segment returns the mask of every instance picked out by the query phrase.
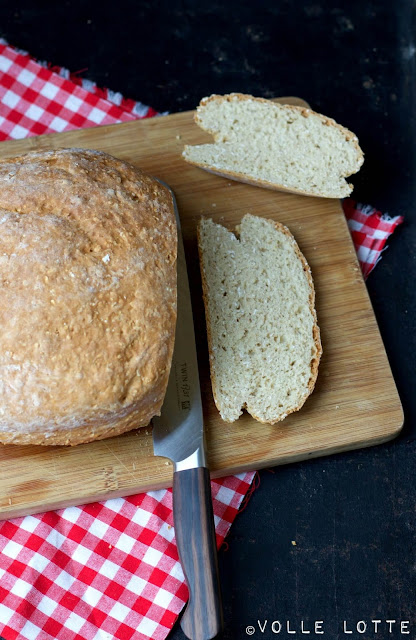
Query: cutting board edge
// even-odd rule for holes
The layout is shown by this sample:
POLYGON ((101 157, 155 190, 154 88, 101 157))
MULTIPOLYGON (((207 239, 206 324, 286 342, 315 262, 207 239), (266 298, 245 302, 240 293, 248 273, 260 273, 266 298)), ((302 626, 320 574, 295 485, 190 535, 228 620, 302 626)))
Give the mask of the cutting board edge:
MULTIPOLYGON (((258 461, 254 464, 243 464, 230 468, 214 470, 210 472, 212 480, 223 478, 230 475, 234 475, 291 464, 317 458, 330 456, 360 449, 381 445, 393 440, 401 433, 404 425, 404 414, 401 404, 401 422, 387 434, 375 436, 369 440, 359 440, 335 447, 331 447, 295 454, 289 454, 273 460, 263 461, 258 461)), ((55 502, 48 504, 48 508, 44 510, 39 510, 40 504, 36 504, 28 508, 12 508, 0 509, 0 522, 6 520, 25 516, 41 514, 49 511, 53 511, 75 506, 79 507, 96 502, 101 502, 112 499, 123 498, 149 491, 168 489, 172 487, 172 478, 168 481, 152 482, 136 488, 129 487, 119 491, 99 492, 93 496, 88 496, 88 500, 83 501, 78 498, 55 502)))
MULTIPOLYGON (((133 129, 141 127, 143 123, 155 134, 159 125, 165 130, 169 128, 168 121, 174 123, 176 127, 190 125, 193 111, 186 111, 158 118, 132 121, 124 123, 94 127, 89 129, 44 135, 23 140, 8 141, 0 143, 0 153, 3 157, 20 154, 19 149, 28 146, 33 150, 40 149, 55 148, 65 146, 77 146, 65 143, 65 140, 75 134, 79 134, 82 138, 82 142, 78 146, 84 148, 105 147, 110 143, 104 142, 100 145, 99 138, 111 132, 112 144, 117 141, 114 134, 119 130, 129 132, 133 129), (94 143, 88 144, 89 135, 94 143)), ((403 420, 400 425, 383 431, 373 437, 367 437, 365 443, 363 440, 351 441, 346 444, 340 443, 330 448, 305 451, 299 454, 284 454, 278 459, 268 458, 266 462, 260 462, 252 461, 248 464, 242 463, 231 468, 214 469, 213 478, 249 471, 255 467, 259 468, 268 468, 318 457, 323 457, 346 451, 378 445, 390 441, 400 433, 403 425, 403 420)), ((154 482, 144 483, 139 488, 130 486, 108 492, 97 491, 87 497, 70 498, 61 503, 59 500, 48 502, 46 509, 42 500, 35 500, 26 508, 13 510, 12 504, 12 511, 7 507, 0 511, 0 520, 32 514, 43 513, 52 509, 59 509, 69 506, 76 506, 118 497, 125 497, 150 490, 165 489, 170 483, 164 477, 154 482)), ((388 377, 393 383, 397 398, 397 410, 403 418, 403 411, 400 399, 384 346, 381 337, 381 347, 385 355, 388 369, 388 377)), ((279 101, 288 103, 292 100, 296 100, 301 105, 309 108, 308 104, 300 98, 280 98, 279 101)), ((366 291, 366 296, 369 301, 368 291, 362 282, 362 289, 366 291)), ((140 144, 140 137, 136 137, 135 144, 140 144)), ((118 156, 119 150, 118 146, 113 154, 118 156)), ((357 271, 357 280, 361 280, 361 274, 357 271)), ((169 133, 174 139, 176 130, 169 133)), ((336 200, 341 214, 341 203, 336 200)), ((371 311, 377 327, 374 310, 371 311)), ((352 242, 348 231, 348 236, 352 247, 352 242)), ((356 263, 356 256, 354 251, 354 258, 356 263)), ((199 129, 192 124, 195 130, 199 129)), ((144 143, 147 138, 143 137, 144 143)), ((343 217, 346 228, 346 221, 343 217)))
MULTIPOLYGON (((119 127, 127 128, 131 127, 134 128, 140 125, 144 121, 150 126, 156 126, 166 118, 172 119, 192 117, 196 110, 188 110, 184 111, 165 114, 151 118, 145 118, 112 124, 95 126, 82 129, 73 129, 66 131, 44 134, 37 136, 29 136, 28 138, 0 141, 0 158, 12 157, 21 153, 27 153, 27 150, 23 152, 13 150, 29 146, 29 151, 36 151, 68 147, 64 143, 67 137, 71 137, 75 133, 87 137, 90 135, 100 137, 100 134, 105 135, 106 131, 111 133, 119 127)), ((296 96, 284 96, 270 99, 283 104, 289 104, 303 107, 309 109, 310 105, 304 100, 296 96)), ((91 147, 80 145, 80 148, 91 148, 91 147)))

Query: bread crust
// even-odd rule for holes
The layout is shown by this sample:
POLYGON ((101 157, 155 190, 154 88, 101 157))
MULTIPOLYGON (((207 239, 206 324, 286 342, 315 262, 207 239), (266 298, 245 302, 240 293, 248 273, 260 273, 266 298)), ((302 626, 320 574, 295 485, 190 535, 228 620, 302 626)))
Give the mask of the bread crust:
MULTIPOLYGON (((290 414, 300 410, 309 396, 313 392, 317 379, 320 360, 323 352, 315 305, 315 290, 311 270, 293 235, 287 227, 281 223, 272 220, 268 220, 276 229, 291 239, 297 257, 300 261, 308 282, 309 288, 309 307, 313 320, 312 334, 316 352, 315 356, 312 358, 310 368, 311 372, 306 391, 300 403, 294 407, 277 416, 275 420, 271 421, 266 421, 255 415, 248 410, 246 404, 241 408, 246 409, 254 419, 265 424, 275 424, 281 421, 290 414)), ((219 412, 221 413, 220 403, 217 393, 213 354, 214 353, 211 326, 208 303, 209 291, 207 280, 203 266, 202 233, 201 227, 204 217, 201 217, 197 227, 198 249, 204 306, 205 310, 210 371, 211 380, 214 402, 219 412)), ((234 422, 228 421, 223 418, 224 422, 234 422)))
POLYGON ((202 216, 197 226, 197 240, 199 261, 202 287, 202 294, 205 312, 205 321, 207 336, 208 351, 210 371, 211 385, 214 402, 221 416, 221 411, 219 399, 217 393, 216 377, 214 367, 213 354, 214 352, 211 325, 211 321, 209 313, 208 301, 209 291, 207 279, 203 265, 202 237, 202 221, 204 220, 204 216, 202 216))
POLYGON ((109 437, 147 424, 160 411, 167 385, 173 349, 176 318, 176 254, 177 236, 173 202, 168 189, 130 164, 94 150, 64 149, 31 153, 0 162, 0 256, 7 258, 0 261, 0 320, 2 327, 0 342, 0 442, 18 444, 73 445, 109 437))
MULTIPOLYGON (((248 100, 268 104, 272 104, 278 108, 282 107, 287 111, 300 114, 306 118, 311 117, 315 117, 321 121, 323 125, 336 128, 344 135, 346 140, 352 143, 357 153, 357 167, 355 173, 359 170, 364 161, 364 155, 359 145, 357 136, 347 128, 337 123, 334 119, 327 117, 308 108, 295 105, 282 105, 263 98, 257 98, 247 94, 235 93, 224 95, 220 95, 214 94, 201 100, 194 115, 194 120, 197 125, 204 130, 213 135, 215 143, 219 141, 219 132, 204 126, 200 113, 209 102, 231 102, 235 100, 244 101, 248 100)), ((252 178, 247 174, 230 170, 219 170, 206 163, 201 162, 197 162, 188 158, 183 153, 183 159, 190 164, 197 166, 216 175, 252 185, 279 191, 293 193, 299 195, 311 196, 329 198, 337 198, 349 196, 353 189, 353 184, 346 183, 344 191, 334 195, 329 195, 325 193, 286 187, 287 186, 278 183, 274 183, 260 179, 252 178)))
POLYGON ((260 179, 249 178, 244 174, 232 171, 221 171, 214 169, 209 165, 205 163, 192 161, 184 157, 185 161, 206 171, 214 175, 261 188, 266 188, 275 191, 290 193, 297 195, 317 197, 332 199, 338 199, 342 197, 346 197, 351 194, 353 188, 352 184, 347 183, 348 190, 341 194, 334 195, 330 195, 297 189, 293 188, 289 188, 282 185, 274 184, 264 180, 260 179))

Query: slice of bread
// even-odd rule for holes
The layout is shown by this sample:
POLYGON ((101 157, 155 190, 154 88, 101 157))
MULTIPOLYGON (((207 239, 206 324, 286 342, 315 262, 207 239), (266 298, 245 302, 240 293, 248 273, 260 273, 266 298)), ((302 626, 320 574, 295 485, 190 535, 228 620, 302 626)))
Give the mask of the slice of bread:
POLYGON ((247 95, 233 93, 225 96, 214 95, 203 99, 197 109, 195 121, 200 127, 214 136, 215 143, 184 147, 183 157, 186 161, 219 175, 256 185, 273 189, 293 192, 305 195, 333 198, 341 198, 349 195, 354 187, 344 179, 358 171, 364 160, 357 138, 354 134, 331 119, 302 107, 281 104, 247 95))
POLYGON ((310 269, 295 240, 287 228, 279 223, 247 214, 237 229, 239 238, 223 226, 203 217, 198 226, 198 242, 207 327, 212 387, 215 403, 224 421, 233 422, 246 410, 258 421, 272 424, 282 420, 289 414, 300 409, 314 388, 322 350, 314 305, 315 295, 310 269))

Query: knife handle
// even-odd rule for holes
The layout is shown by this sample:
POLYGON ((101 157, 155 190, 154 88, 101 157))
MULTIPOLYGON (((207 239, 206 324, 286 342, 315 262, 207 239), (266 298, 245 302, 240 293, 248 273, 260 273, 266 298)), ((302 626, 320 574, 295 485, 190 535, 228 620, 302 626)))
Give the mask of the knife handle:
POLYGON ((181 627, 186 636, 192 640, 210 640, 218 634, 222 627, 222 612, 216 542, 211 493, 210 474, 207 468, 199 467, 175 472, 173 478, 173 510, 176 541, 180 560, 189 591, 189 601, 181 620, 181 627))

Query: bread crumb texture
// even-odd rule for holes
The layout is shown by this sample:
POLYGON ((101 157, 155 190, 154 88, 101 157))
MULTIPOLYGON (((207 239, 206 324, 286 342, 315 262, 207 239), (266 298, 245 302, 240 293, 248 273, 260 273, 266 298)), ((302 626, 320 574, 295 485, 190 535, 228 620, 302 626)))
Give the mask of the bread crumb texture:
POLYGON ((260 98, 235 93, 222 96, 216 95, 203 99, 197 109, 195 120, 200 127, 214 136, 214 144, 185 146, 183 156, 186 161, 218 174, 234 179, 252 183, 261 186, 308 195, 335 198, 345 197, 351 193, 353 187, 344 179, 358 171, 364 159, 357 137, 350 131, 329 118, 302 107, 281 104, 260 98))
POLYGON ((167 189, 131 165, 100 152, 89 150, 67 149, 33 153, 2 161, 0 167, 0 322, 0 441, 8 443, 75 444, 105 437, 145 425, 160 410, 167 383, 173 347, 176 312, 176 228, 172 199, 167 189))
POLYGON ((243 218, 238 230, 239 237, 222 226, 208 219, 202 219, 199 225, 199 248, 208 334, 212 386, 215 402, 223 419, 228 422, 235 422, 245 408, 258 421, 274 424, 301 407, 313 389, 317 375, 319 360, 322 352, 314 305, 314 291, 310 270, 293 237, 285 226, 248 214, 243 218))

